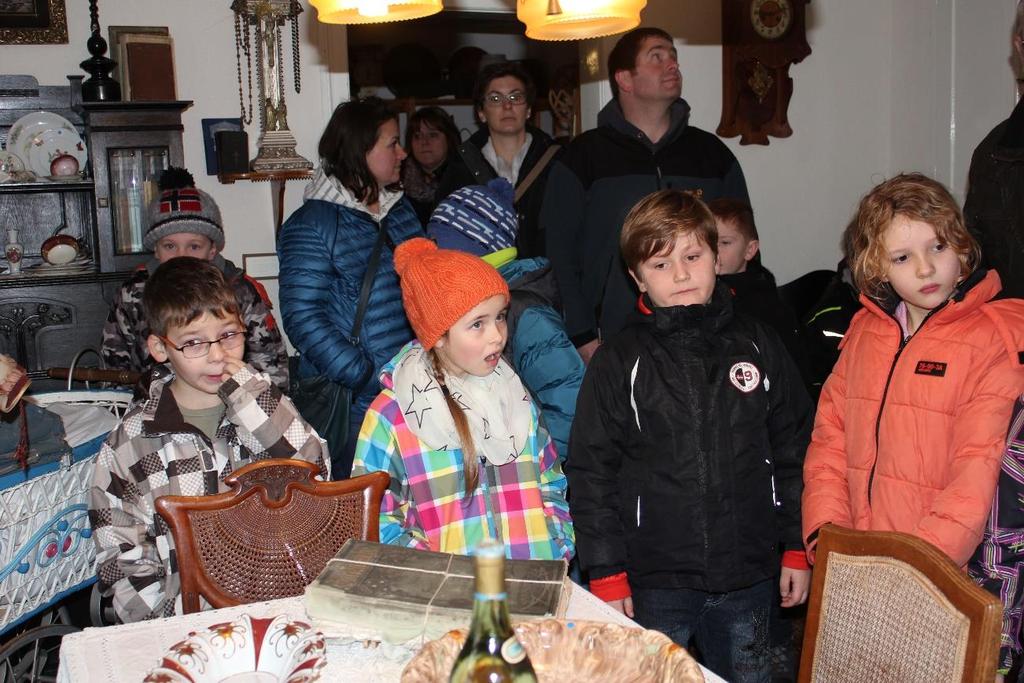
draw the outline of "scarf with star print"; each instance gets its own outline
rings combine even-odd
[[[505,360],[501,359],[493,372],[485,377],[469,375],[459,378],[446,374],[445,383],[454,400],[462,407],[468,423],[477,455],[481,455],[494,465],[500,466],[516,460],[527,442],[533,421],[530,397],[518,376]],[[414,434],[432,450],[452,450],[460,447],[460,439],[440,385],[435,377],[428,352],[417,344],[396,365],[392,375],[394,393],[407,423]]]

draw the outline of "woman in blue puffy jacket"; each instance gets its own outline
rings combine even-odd
[[[398,186],[402,160],[407,156],[400,144],[397,114],[377,97],[341,103],[335,110],[319,142],[320,167],[304,192],[304,204],[283,224],[278,240],[280,303],[285,332],[300,355],[295,379],[319,376],[352,390],[346,443],[330,443],[333,479],[349,477],[356,440],[367,407],[381,390],[377,379],[380,370],[413,335],[405,316],[392,254],[396,244],[424,234],[416,214]],[[369,290],[369,297],[357,339],[352,334],[361,287],[379,236],[383,239],[379,262]]]

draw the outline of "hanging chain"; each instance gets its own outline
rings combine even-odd
[[[301,93],[300,57],[299,38],[298,15],[303,11],[298,0],[292,0],[291,5],[291,9],[289,18],[291,22],[292,53],[293,61],[294,88],[296,93]]]
[[[243,124],[247,125],[251,124],[253,119],[251,54],[249,36],[249,24],[246,13],[246,6],[247,0],[237,0],[231,7],[235,12],[234,21],[236,56],[236,64],[240,109],[240,114]],[[243,82],[241,60],[241,56],[244,51],[247,62],[248,89],[249,97],[248,115],[246,115],[245,98],[243,94]]]
[[[283,57],[282,30],[281,28],[285,21],[284,17],[276,20],[274,29],[276,34],[277,70],[277,79],[279,86],[281,100],[283,103],[285,94]]]

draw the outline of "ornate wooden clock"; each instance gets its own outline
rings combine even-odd
[[[789,65],[802,61],[812,51],[806,39],[805,11],[808,0],[722,0],[723,72],[723,104],[721,121],[717,129],[718,135],[725,137],[741,136],[740,144],[769,144],[768,136],[787,137],[792,134],[787,112],[794,84],[789,75]]]

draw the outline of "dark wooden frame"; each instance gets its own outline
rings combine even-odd
[[[999,599],[979,587],[948,557],[934,546],[921,539],[904,533],[855,531],[829,524],[820,529],[816,550],[816,557],[804,635],[798,678],[799,683],[807,683],[811,680],[816,644],[821,623],[821,608],[830,555],[834,552],[855,556],[884,556],[904,562],[922,573],[970,622],[963,683],[990,683],[994,680],[998,656],[1003,608]]]
[[[326,482],[312,480],[320,473],[316,464],[294,459],[269,459],[250,464],[229,475],[223,482],[233,490],[209,496],[164,496],[157,499],[154,506],[170,528],[174,539],[180,575],[183,612],[187,614],[200,611],[200,595],[215,608],[229,607],[241,604],[235,598],[223,592],[201,568],[190,517],[192,512],[230,509],[254,495],[259,495],[262,504],[271,509],[282,508],[290,503],[293,491],[301,491],[312,496],[327,498],[363,492],[362,540],[378,542],[379,536],[379,519],[382,497],[390,482],[390,476],[384,472],[376,472],[346,480]],[[278,468],[285,464],[296,469],[296,479],[290,480],[278,491],[273,482],[261,479],[260,472],[269,468]]]
[[[0,15],[0,44],[17,45],[42,44],[68,44],[68,32],[65,0],[33,0],[37,17],[45,17],[45,25],[37,19],[18,19],[15,14]]]

